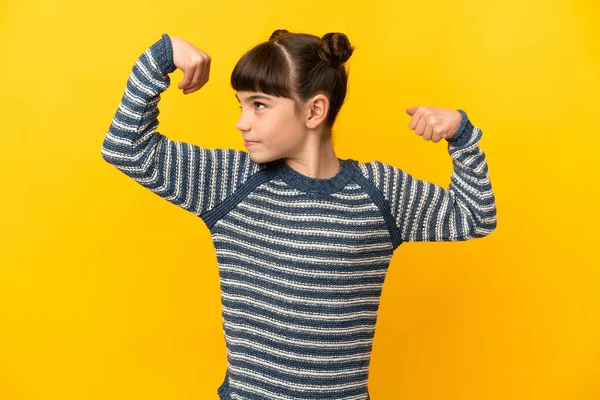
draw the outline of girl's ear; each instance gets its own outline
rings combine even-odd
[[[307,116],[306,123],[307,127],[313,129],[317,128],[320,124],[324,122],[327,116],[329,107],[329,101],[326,96],[322,94],[316,95],[306,103],[307,107]]]

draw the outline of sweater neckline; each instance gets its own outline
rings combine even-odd
[[[330,194],[338,191],[344,188],[351,179],[355,168],[355,161],[351,159],[344,159],[338,158],[340,165],[338,172],[332,178],[315,178],[307,176],[297,171],[291,167],[282,159],[274,161],[273,166],[274,172],[290,186],[305,192],[323,194]]]

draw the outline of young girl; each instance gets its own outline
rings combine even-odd
[[[464,111],[426,106],[409,108],[410,128],[427,140],[438,142],[445,138],[454,168],[449,189],[416,179],[399,168],[378,161],[364,162],[336,157],[330,132],[346,95],[347,75],[344,63],[354,51],[344,33],[329,33],[321,37],[276,30],[269,39],[246,52],[232,71],[231,84],[241,105],[241,116],[236,125],[248,151],[203,148],[192,144],[172,141],[157,131],[160,94],[171,85],[168,74],[179,68],[185,73],[179,87],[185,95],[200,89],[209,79],[210,57],[185,40],[165,34],[139,57],[128,79],[126,89],[102,146],[102,158],[154,193],[200,217],[209,228],[216,251],[220,278],[223,326],[227,352],[227,368],[224,379],[217,391],[221,399],[369,399],[368,383],[369,364],[382,285],[394,250],[405,241],[461,241],[486,236],[496,228],[496,207],[484,153],[478,146],[482,131],[471,124]]]

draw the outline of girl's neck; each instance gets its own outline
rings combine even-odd
[[[334,177],[339,171],[341,166],[338,157],[336,156],[330,137],[327,140],[318,144],[307,143],[304,148],[293,156],[284,158],[283,161],[296,171],[308,177],[314,178],[327,179]]]

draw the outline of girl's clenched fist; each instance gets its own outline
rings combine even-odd
[[[209,78],[211,57],[184,39],[169,35],[173,50],[173,59],[175,66],[183,71],[184,76],[177,88],[182,89],[184,94],[189,94],[199,89],[206,84]]]
[[[439,142],[442,138],[449,139],[455,134],[461,123],[462,117],[459,111],[449,108],[442,108],[431,106],[420,106],[416,107],[407,108],[406,111],[412,117],[409,124],[409,128],[416,131],[417,134],[422,136],[424,140],[430,140],[435,143]]]

